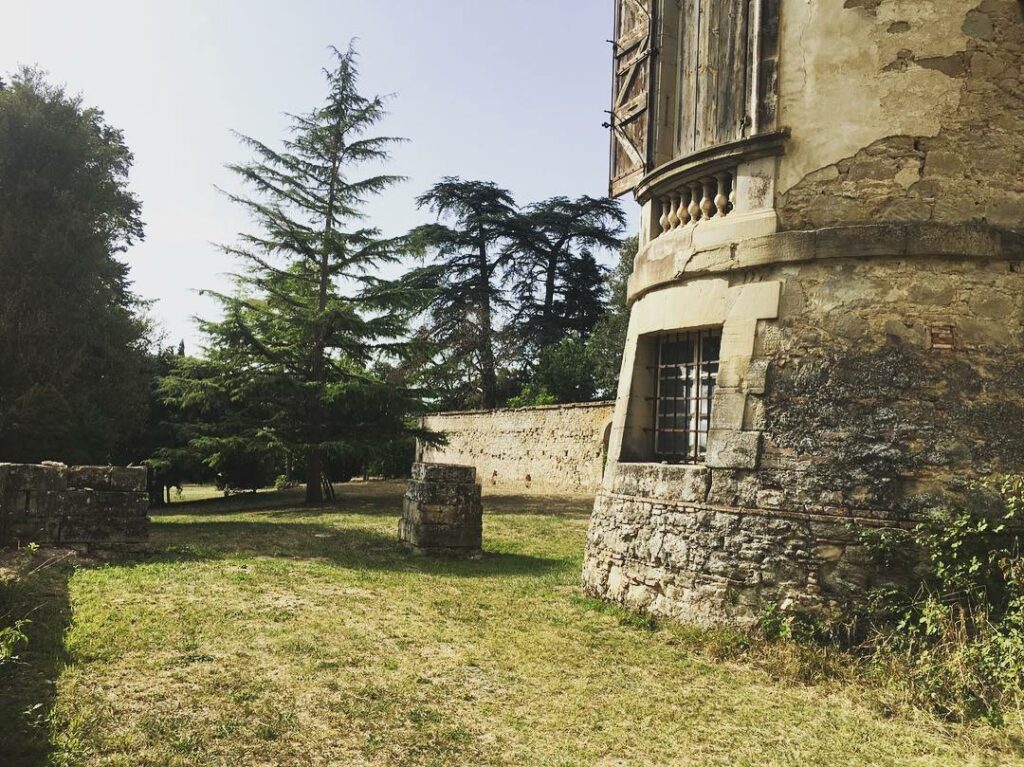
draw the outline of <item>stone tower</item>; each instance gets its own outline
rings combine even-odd
[[[955,497],[966,479],[1024,470],[1024,10],[1021,0],[617,0],[611,193],[633,193],[642,207],[640,247],[630,282],[631,315],[602,489],[596,501],[587,543],[583,582],[589,593],[657,614],[703,623],[751,620],[764,605],[789,598],[806,605],[854,598],[879,578],[857,546],[859,528],[906,526]]]

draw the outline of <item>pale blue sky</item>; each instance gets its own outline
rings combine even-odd
[[[372,219],[388,233],[400,233],[425,219],[411,199],[444,174],[493,180],[511,189],[522,203],[554,195],[605,194],[608,139],[602,126],[610,90],[609,44],[612,24],[612,0],[205,0],[40,0],[30,3],[7,1],[0,17],[0,72],[35,63],[106,113],[109,122],[123,130],[136,158],[131,183],[143,202],[147,239],[128,253],[136,289],[145,298],[158,299],[152,314],[165,329],[169,343],[183,337],[194,350],[198,337],[190,316],[216,314],[210,302],[194,292],[199,288],[227,286],[232,263],[209,243],[228,242],[249,225],[244,215],[213,189],[236,186],[224,163],[246,158],[230,133],[231,128],[273,143],[282,136],[286,112],[302,112],[320,102],[324,91],[320,68],[330,61],[325,47],[358,38],[364,93],[396,93],[382,132],[411,139],[396,150],[390,169],[411,179],[370,206]]]

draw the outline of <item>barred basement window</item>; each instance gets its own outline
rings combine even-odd
[[[721,330],[704,330],[694,332],[665,334],[657,337],[657,357],[654,404],[654,453],[657,459],[677,463],[696,463],[702,461],[706,453],[713,395],[718,375],[721,338]]]

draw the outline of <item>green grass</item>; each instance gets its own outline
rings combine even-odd
[[[8,686],[0,688],[0,720],[22,721],[29,693],[51,690],[41,701],[53,712],[0,734],[0,764],[8,765],[15,731],[42,733],[32,763],[60,765],[506,765],[631,767],[635,765],[1024,765],[1018,729],[952,726],[912,711],[888,708],[860,683],[838,680],[801,684],[798,673],[769,672],[736,651],[737,637],[641,620],[579,595],[578,581],[589,510],[587,499],[487,497],[484,559],[466,561],[416,557],[395,543],[400,485],[374,482],[341,487],[337,507],[312,511],[297,505],[297,492],[184,503],[154,518],[150,551],[49,575],[22,601],[53,594],[54,616],[25,661],[38,670],[14,702]]]

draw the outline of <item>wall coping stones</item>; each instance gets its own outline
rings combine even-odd
[[[610,407],[615,404],[614,399],[588,402],[555,404],[551,405],[541,405],[512,408],[508,407],[504,408],[446,411],[440,411],[428,413],[423,417],[450,416],[489,415],[500,413],[521,413],[535,411],[551,411],[577,409]]]

